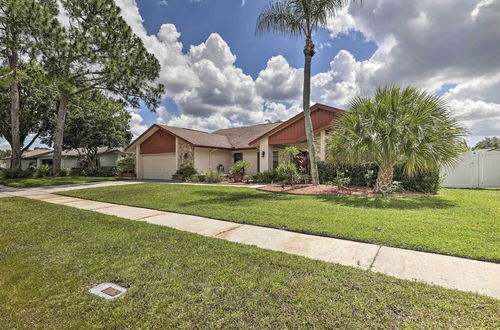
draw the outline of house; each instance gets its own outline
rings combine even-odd
[[[53,151],[49,149],[37,149],[35,150],[27,151],[22,154],[21,159],[21,167],[23,170],[28,168],[31,166],[36,166],[37,164],[37,157],[38,157],[49,153]],[[11,157],[7,157],[0,159],[0,168],[4,168],[5,169],[10,168],[11,162]]]
[[[49,149],[38,149],[36,150],[23,152],[21,168],[26,169],[32,166],[37,166],[43,164],[52,165],[53,150]],[[98,167],[109,167],[116,166],[117,159],[124,156],[129,153],[124,152],[123,148],[112,148],[102,147],[98,149]],[[74,168],[78,166],[78,160],[80,157],[78,150],[62,151],[62,159],[61,168]],[[10,157],[8,157],[0,160],[0,166],[4,168],[10,168]]]
[[[303,112],[283,122],[217,130],[211,133],[188,129],[156,124],[152,126],[125,148],[125,152],[134,152],[136,159],[136,174],[139,179],[156,179],[169,180],[178,169],[188,166],[193,167],[200,173],[210,170],[215,170],[220,163],[224,168],[224,172],[228,173],[232,164],[239,160],[245,160],[252,164],[249,174],[275,169],[280,162],[279,152],[287,146],[293,145],[307,151]],[[311,116],[315,137],[316,148],[319,160],[326,160],[326,136],[328,131],[342,114],[343,110],[320,104],[316,104],[311,107]]]

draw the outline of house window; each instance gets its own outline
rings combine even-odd
[[[238,161],[239,161],[243,160],[243,153],[234,153],[233,156],[234,163]]]
[[[279,152],[277,151],[273,151],[273,169],[276,169],[278,167],[279,163]]]

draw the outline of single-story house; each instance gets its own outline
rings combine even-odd
[[[252,165],[249,174],[275,169],[280,162],[279,152],[287,146],[293,145],[307,151],[303,112],[283,122],[217,130],[211,133],[189,129],[156,124],[152,126],[125,148],[125,152],[134,152],[136,159],[136,174],[139,179],[155,179],[170,180],[177,169],[189,166],[193,167],[200,173],[216,169],[220,163],[224,168],[224,172],[228,173],[232,164],[239,160],[246,160]],[[319,160],[326,160],[326,137],[328,132],[344,111],[339,109],[321,104],[316,104],[311,107],[311,117],[315,136],[316,148]]]
[[[44,155],[52,152],[52,150],[48,149],[37,149],[35,150],[27,151],[22,154],[21,159],[21,167],[23,170],[28,168],[31,166],[36,166],[37,164],[37,157],[42,156]],[[11,157],[7,157],[0,159],[0,168],[2,168],[6,169],[10,168],[11,162]]]
[[[38,149],[36,150],[24,152],[22,156],[22,163],[21,165],[22,169],[26,169],[32,166],[37,166],[43,164],[52,165],[53,150],[49,149]],[[102,147],[98,149],[98,167],[109,167],[116,166],[117,159],[131,153],[124,152],[123,148],[112,148]],[[68,150],[62,152],[62,168],[73,168],[77,167],[78,160],[80,157],[78,150]],[[6,168],[10,168],[10,157],[0,159],[0,167]]]

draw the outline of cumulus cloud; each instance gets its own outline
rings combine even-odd
[[[303,69],[292,68],[283,56],[279,55],[271,58],[268,60],[266,68],[260,72],[258,77],[256,80],[256,87],[257,91],[264,99],[274,101],[290,101],[299,100],[302,95],[303,74]]]
[[[127,109],[130,111],[131,115],[130,124],[130,128],[133,135],[133,138],[136,138],[142,134],[148,127],[144,124],[143,123],[143,119],[141,115],[134,109]]]
[[[498,118],[500,99],[500,65],[497,58],[500,53],[500,1],[487,0],[465,1],[446,0],[442,1],[372,0],[362,5],[352,4],[337,13],[328,26],[332,37],[355,30],[361,32],[367,40],[375,42],[378,48],[368,60],[358,61],[346,50],[340,51],[331,61],[329,70],[312,76],[312,101],[343,107],[352,96],[360,94],[371,94],[376,86],[389,83],[410,84],[436,92],[446,84],[456,85],[446,95],[455,114],[477,135],[500,134],[498,124],[488,124],[488,118]],[[229,46],[217,33],[213,33],[201,44],[191,46],[186,54],[182,52],[183,46],[179,41],[180,33],[173,24],[163,24],[156,35],[148,35],[143,25],[135,0],[117,0],[125,19],[142,39],[149,50],[157,56],[162,66],[160,81],[167,86],[167,94],[176,102],[180,113],[173,115],[165,109],[158,111],[160,121],[167,124],[209,130],[226,127],[287,119],[300,111],[303,69],[291,67],[283,56],[271,57],[255,81],[235,65],[236,58]],[[143,123],[136,117],[136,125],[142,129]],[[324,42],[322,47],[328,47],[328,42]]]
[[[9,149],[9,150],[11,149],[10,144],[6,141],[4,141],[0,140],[0,149]]]
[[[318,98],[329,103],[344,102],[348,96],[357,93],[368,94],[372,92],[375,86],[388,83],[409,84],[436,92],[446,84],[457,84],[445,96],[451,100],[450,107],[456,115],[475,135],[500,134],[500,129],[496,123],[486,123],[500,117],[500,64],[497,59],[500,52],[500,2],[491,0],[471,1],[442,1],[426,0],[418,1],[392,0],[377,0],[368,2],[364,2],[363,6],[352,4],[330,20],[329,28],[333,36],[355,30],[360,32],[368,39],[373,41],[378,45],[378,49],[369,60],[356,62],[346,51],[341,51],[331,64],[331,71],[316,76],[314,81]],[[345,72],[336,77],[335,72]]]

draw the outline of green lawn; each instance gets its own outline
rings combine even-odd
[[[0,184],[16,188],[27,188],[45,186],[86,183],[105,181],[115,181],[121,179],[117,177],[87,177],[71,176],[69,177],[55,177],[33,178],[11,179],[0,179]]]
[[[22,198],[2,198],[0,203],[0,323],[5,329],[26,328],[258,328],[399,328],[404,327],[427,328],[500,328],[500,301],[470,293],[461,292],[393,278],[384,275],[224,241],[139,222]],[[114,301],[107,301],[87,293],[88,288],[105,281],[113,281],[129,287],[129,293]]]
[[[500,262],[500,190],[443,189],[438,196],[407,197],[403,198],[321,197],[297,196],[259,192],[249,188],[158,184],[150,183],[126,186],[88,189],[68,192],[62,194],[83,198],[151,208],[182,213],[285,229],[302,232],[362,241],[410,249],[435,252],[496,262]]]

